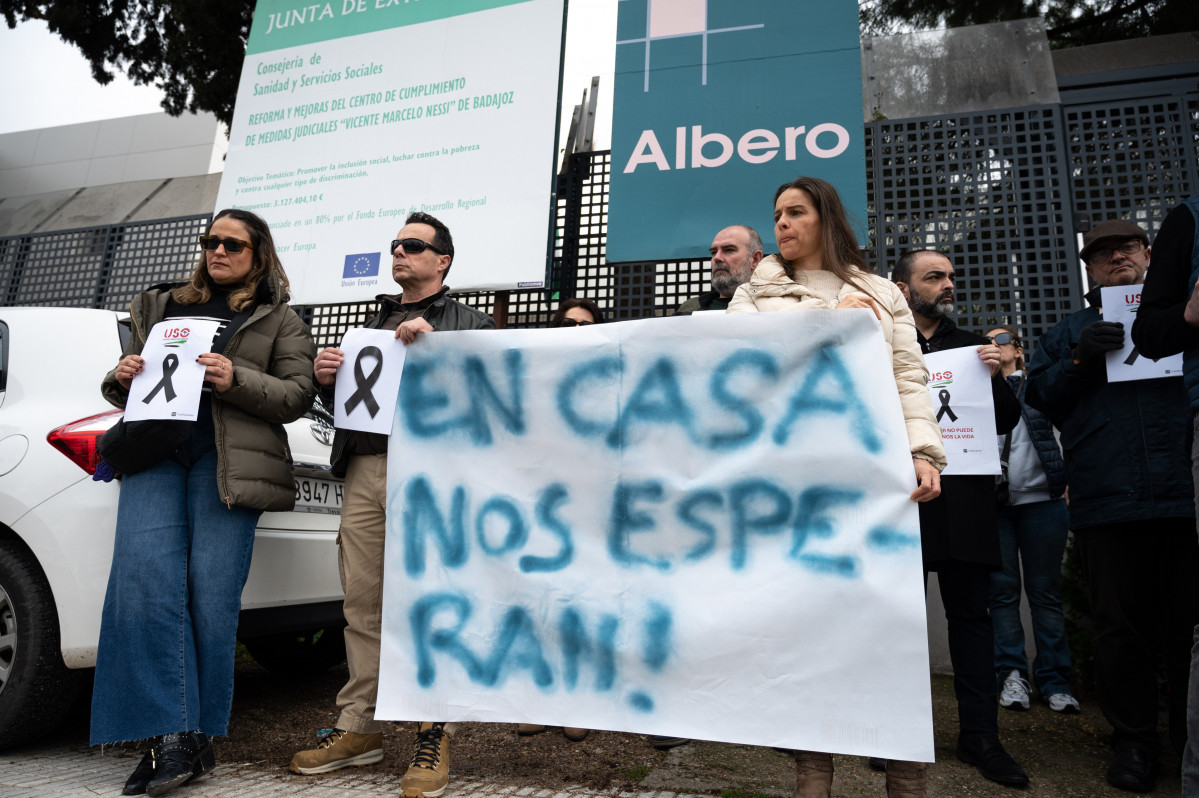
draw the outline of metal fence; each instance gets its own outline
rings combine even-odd
[[[1082,307],[1083,284],[1075,240],[1079,222],[1117,217],[1131,219],[1155,234],[1168,209],[1199,189],[1199,93],[1183,89],[1155,93],[1151,96],[1098,100],[1092,92],[1077,102],[994,111],[872,122],[865,126],[868,195],[869,263],[884,275],[903,250],[932,247],[949,253],[958,271],[958,323],[973,330],[1012,323],[1030,343],[1067,314]],[[700,260],[608,264],[605,255],[610,158],[608,151],[574,155],[558,184],[553,254],[546,291],[458,294],[460,300],[489,313],[504,302],[510,327],[544,326],[560,295],[594,299],[612,321],[667,315],[687,298],[708,290],[708,263]],[[145,286],[186,277],[196,260],[195,237],[209,221],[207,215],[0,238],[0,285],[6,305],[56,305],[121,309]],[[321,346],[336,344],[345,330],[361,325],[373,310],[369,303],[298,307]]]

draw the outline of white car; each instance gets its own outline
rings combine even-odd
[[[127,316],[106,310],[0,307],[0,747],[29,742],[52,729],[86,683],[85,670],[95,665],[101,612],[112,554],[119,483],[93,481],[97,439],[121,416],[100,395],[100,381],[119,359],[128,333]],[[296,466],[297,511],[263,514],[258,525],[251,570],[244,592],[239,636],[259,663],[276,670],[312,670],[327,667],[344,658],[342,599],[335,546],[342,486],[327,470],[333,428],[317,407],[316,416],[288,424],[289,440]]]

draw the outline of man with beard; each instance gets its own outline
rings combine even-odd
[[[1114,760],[1107,772],[1107,782],[1123,790],[1147,792],[1154,788],[1159,756],[1157,663],[1160,655],[1167,674],[1170,742],[1181,753],[1187,742],[1185,719],[1191,636],[1199,616],[1199,557],[1189,453],[1192,434],[1183,377],[1109,382],[1105,354],[1122,349],[1127,331],[1122,324],[1101,320],[1101,287],[1142,285],[1150,262],[1149,235],[1134,223],[1117,219],[1100,223],[1085,235],[1081,257],[1094,288],[1085,296],[1091,307],[1072,314],[1041,336],[1029,370],[1026,402],[1046,414],[1060,431],[1067,474],[1070,522],[1088,590],[1094,626],[1096,683],[1101,707],[1113,730]],[[1183,322],[1193,247],[1175,242],[1160,249],[1168,258],[1159,267],[1181,287],[1181,296],[1163,302],[1157,290],[1146,291],[1137,318],[1138,345],[1143,339],[1147,355],[1158,356],[1177,349],[1146,334],[1146,324],[1162,313]],[[1179,216],[1172,214],[1162,232],[1175,229]]]
[[[948,625],[948,638],[959,716],[958,759],[977,768],[984,777],[1008,786],[1028,785],[1026,772],[1004,749],[999,740],[997,686],[993,664],[994,636],[989,611],[990,572],[1001,566],[993,475],[941,476],[941,496],[919,505],[924,571],[936,571]],[[986,338],[958,328],[953,320],[955,271],[947,256],[929,249],[905,253],[894,267],[892,278],[908,301],[917,329],[917,338],[924,354],[972,345],[990,372],[997,434],[1008,434],[1020,421],[1020,404],[1000,372],[1001,351]]]
[[[759,234],[749,226],[735,225],[721,230],[714,239],[710,248],[712,272],[711,280],[712,290],[684,302],[672,315],[687,315],[696,311],[725,310],[738,286],[748,281],[754,269],[763,257],[763,246]]]

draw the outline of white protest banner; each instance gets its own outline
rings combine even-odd
[[[1106,353],[1106,366],[1108,382],[1128,381],[1182,376],[1182,353],[1154,360],[1141,355],[1132,341],[1131,332],[1136,313],[1140,305],[1142,284],[1127,286],[1101,287],[1102,317],[1104,321],[1119,322],[1124,325],[1125,335],[1124,345],[1121,349]]]
[[[565,0],[456,0],[448,2],[257,0],[243,67],[217,206],[253,210],[268,222],[290,279],[293,304],[368,301],[390,284],[388,245],[412,211],[429,212],[449,225],[455,240],[454,288],[478,290],[527,288],[543,286],[548,255],[547,228],[556,163],[559,83]],[[514,229],[536,234],[508,257],[494,258],[494,243],[509,237]]]
[[[335,384],[334,425],[338,428],[387,434],[391,432],[397,394],[406,355],[406,348],[392,330],[353,329],[346,332],[339,347],[343,352],[344,360],[337,372]]]
[[[815,309],[809,312],[643,320],[572,330],[463,331],[425,335],[409,348],[389,450],[382,651],[377,717],[544,723],[929,761],[933,752],[923,580],[914,472],[893,373],[876,320],[868,314]]]
[[[998,475],[1001,471],[998,449],[990,371],[980,359],[976,347],[970,346],[926,354],[925,361],[930,373],[928,388],[941,430],[948,463],[942,475]]]
[[[205,367],[195,362],[199,355],[209,352],[219,324],[216,320],[173,318],[155,324],[149,332],[140,356],[145,360],[144,369],[132,381],[123,417],[128,421],[152,419],[196,420],[199,405]]]

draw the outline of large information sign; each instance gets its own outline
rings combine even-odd
[[[269,222],[291,282],[293,303],[357,302],[393,289],[388,245],[411,211],[428,211],[449,225],[456,244],[452,286],[479,290],[542,286],[555,151],[564,0],[333,0],[314,3],[298,0],[258,0],[240,84],[228,155],[217,206],[251,209]],[[517,236],[522,245],[499,250],[497,243]]]
[[[892,366],[876,319],[868,312],[817,311],[655,319],[564,330],[461,331],[424,335],[408,348],[389,448],[380,681],[376,716],[380,718],[543,723],[928,761],[933,749],[923,578],[915,477]]]
[[[832,181],[853,218],[860,243],[865,243],[866,202],[858,4],[849,0],[621,0],[618,19],[607,258],[613,262],[671,258],[708,257],[708,247],[717,231],[731,224],[748,224],[770,240],[773,189],[802,174]]]

